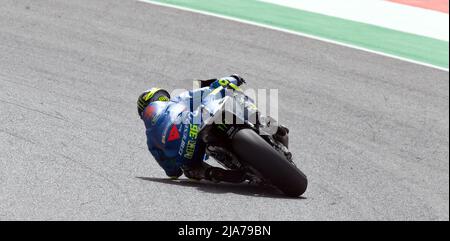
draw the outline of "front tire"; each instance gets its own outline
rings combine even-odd
[[[232,148],[239,160],[249,165],[258,171],[262,176],[268,180],[285,194],[292,197],[297,197],[303,194],[307,188],[307,178],[295,165],[291,163],[282,155],[278,152],[253,130],[249,129],[240,129],[235,135],[232,140]]]

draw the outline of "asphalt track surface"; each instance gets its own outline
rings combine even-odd
[[[129,0],[26,1],[0,0],[0,220],[11,220],[258,220],[449,220],[449,76],[446,72],[319,41],[221,19]],[[278,88],[280,95],[280,121],[291,127],[291,148],[297,164],[308,175],[310,186],[302,199],[285,198],[275,191],[246,185],[233,185],[189,182],[185,178],[176,183],[168,180],[146,149],[144,128],[136,113],[136,98],[141,91],[152,86],[160,86],[170,89],[191,87],[191,79],[223,76],[231,73],[240,73],[247,78],[250,88]]]

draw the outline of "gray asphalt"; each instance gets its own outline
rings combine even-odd
[[[0,220],[418,220],[449,220],[449,73],[442,71],[319,41],[207,16],[128,0],[94,0],[60,1],[0,0]],[[191,87],[191,79],[224,76],[231,73],[241,73],[252,88],[278,88],[280,97],[280,121],[291,128],[291,148],[297,164],[308,176],[310,185],[303,199],[286,199],[273,190],[244,185],[197,183],[183,179],[178,182],[169,182],[146,149],[144,128],[136,113],[136,98],[141,91],[153,86],[161,86],[170,89]]]

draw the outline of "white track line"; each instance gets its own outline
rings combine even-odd
[[[175,5],[171,4],[156,2],[149,0],[136,0],[139,2],[147,3],[155,5],[163,6],[196,13],[204,15],[211,16],[228,20],[247,24],[278,31],[291,34],[309,38],[337,45],[351,48],[375,54],[399,60],[432,68],[444,71],[449,72],[449,69],[422,62],[409,59],[369,49],[357,46],[336,41],[307,34],[299,32],[289,30],[255,22],[240,19],[219,14],[216,14],[208,12]]]

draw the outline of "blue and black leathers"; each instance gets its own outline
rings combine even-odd
[[[233,77],[229,77],[214,81],[207,87],[201,88],[191,91],[184,92],[169,101],[156,101],[149,104],[145,109],[141,117],[145,123],[148,149],[169,177],[177,178],[183,174],[183,170],[187,167],[194,166],[202,163],[205,156],[205,145],[198,137],[198,133],[201,122],[201,114],[196,111],[198,106],[202,104],[204,98],[212,91],[219,86],[223,85],[223,81],[228,81],[233,84],[240,85],[239,80]]]

